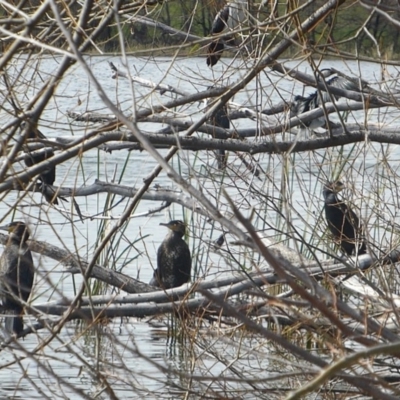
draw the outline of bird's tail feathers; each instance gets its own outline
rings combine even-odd
[[[6,317],[5,318],[5,328],[7,332],[8,333],[12,335],[13,334],[19,335],[23,330],[23,319],[21,313],[23,312],[16,310],[12,311],[10,311],[9,314],[13,314]]]
[[[207,55],[207,65],[211,67],[215,65],[219,60],[221,57],[222,53],[224,49],[224,43],[222,40],[216,39],[216,40],[210,43],[208,48]]]

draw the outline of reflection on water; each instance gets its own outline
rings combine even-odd
[[[115,319],[104,325],[88,328],[86,324],[69,323],[54,339],[45,329],[19,342],[22,348],[6,349],[0,353],[0,397],[6,398],[112,398],[111,392],[118,398],[177,398],[187,390],[210,393],[211,398],[233,390],[267,389],[268,384],[262,381],[271,374],[291,371],[292,356],[283,353],[265,340],[245,332],[235,331],[227,325],[192,319],[181,322],[170,316],[149,319]],[[172,165],[226,214],[232,215],[221,192],[222,187],[227,190],[244,214],[253,216],[253,222],[265,235],[275,237],[277,228],[281,239],[289,228],[278,216],[283,209],[287,211],[296,233],[316,243],[314,226],[320,236],[324,228],[320,221],[321,199],[320,168],[329,177],[335,175],[339,149],[287,156],[258,154],[253,157],[266,174],[256,178],[234,154],[229,155],[228,168],[225,172],[217,171],[215,155],[210,152],[181,152],[181,158],[172,160]],[[208,243],[221,235],[221,227],[175,204],[161,213],[143,216],[156,205],[150,201],[140,201],[125,229],[117,234],[106,257],[107,262],[128,275],[149,282],[156,264],[156,250],[166,234],[165,229],[159,229],[160,222],[187,217],[194,272],[196,276],[210,279],[236,271],[251,270],[260,259],[247,250],[229,246],[230,236],[220,251],[208,252]],[[24,199],[15,216],[31,222],[34,237],[68,249],[90,260],[94,250],[107,196],[102,194],[77,199],[83,215],[94,217],[80,222],[70,202],[63,205],[65,212],[42,204],[41,195],[37,193]],[[147,153],[118,151],[111,154],[92,150],[57,167],[57,184],[68,187],[90,185],[96,179],[116,182],[138,188],[157,164]],[[56,96],[46,109],[39,127],[48,137],[79,136],[91,129],[91,125],[68,121],[66,111],[106,111],[103,103],[80,68],[75,66],[58,86]],[[177,60],[172,67],[166,58],[147,60],[130,58],[141,77],[176,86],[191,93],[209,86],[220,65],[213,71],[203,69],[204,59],[186,58]],[[63,272],[64,267],[51,260],[35,255],[35,263],[38,267],[33,303],[41,303],[66,296],[71,297],[82,282],[80,278]],[[343,152],[351,157],[344,173],[366,199],[367,192],[378,187],[376,176],[385,176],[386,169],[380,159],[379,146],[367,145],[366,151],[357,146],[346,146]],[[271,73],[250,84],[248,90],[235,96],[234,101],[247,107],[267,108],[282,101],[270,80],[275,83],[282,94],[302,93],[304,86]],[[109,57],[95,57],[88,60],[95,75],[112,101],[118,101],[121,109],[129,111],[131,104],[130,88],[125,81],[113,81],[107,63]],[[124,212],[129,200],[110,196],[107,216],[117,218]],[[137,107],[151,107],[155,101],[147,89],[135,85]],[[388,206],[386,212],[396,220],[397,200],[390,201],[393,186],[378,191]],[[0,215],[9,220],[8,211],[20,193],[10,191],[0,204]],[[356,70],[356,64],[330,60],[328,65],[349,74],[348,68]],[[371,81],[378,73],[377,66],[365,63],[362,78]],[[40,81],[29,89],[15,87],[25,101],[36,93]],[[201,115],[202,105],[196,104],[179,112],[195,118]],[[153,185],[177,189],[162,172]],[[370,121],[387,121],[390,115],[372,111],[369,116]],[[387,146],[387,159],[399,160],[398,148]],[[52,58],[42,62],[41,68],[51,73],[56,63]],[[232,123],[237,128],[254,127],[254,122],[237,120]],[[365,217],[374,205],[363,201],[359,204]],[[160,124],[146,124],[141,127],[148,131],[160,130]],[[378,232],[383,244],[389,244],[391,236]],[[36,82],[39,77],[32,66],[30,79]],[[363,111],[349,115],[349,119],[363,117]],[[243,71],[228,77],[233,83]],[[248,379],[247,383],[234,381],[243,375]],[[43,348],[38,347],[46,338],[50,342]],[[368,176],[361,181],[363,169],[368,170]],[[287,199],[281,199],[281,193],[288,193]],[[213,381],[205,376],[219,377]],[[111,387],[104,389],[106,380]],[[158,99],[165,101],[167,95]]]

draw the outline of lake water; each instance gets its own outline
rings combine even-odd
[[[251,379],[266,377],[283,370],[290,371],[291,358],[259,338],[247,336],[245,342],[239,333],[234,334],[226,327],[198,326],[193,322],[175,326],[167,316],[140,320],[135,318],[114,319],[106,325],[86,330],[86,325],[68,324],[50,344],[37,351],[41,341],[50,335],[45,329],[19,342],[27,352],[17,348],[4,350],[0,354],[0,397],[9,398],[112,398],[111,394],[102,393],[101,374],[108,379],[117,398],[176,398],[188,388],[203,393],[208,385],[217,393],[240,387],[233,382],[190,381],[189,376],[173,374],[174,369],[185,374],[237,377],[244,370]],[[399,151],[397,146],[367,144],[287,156],[258,154],[253,158],[265,172],[260,178],[254,177],[237,156],[231,154],[226,176],[216,170],[215,155],[202,151],[196,159],[192,152],[183,152],[171,164],[228,214],[230,210],[221,197],[221,186],[227,189],[245,215],[251,215],[254,206],[257,211],[252,222],[268,235],[275,235],[273,228],[287,230],[287,223],[279,219],[273,206],[280,204],[295,229],[306,239],[314,238],[316,231],[320,237],[324,229],[320,219],[321,201],[321,174],[329,178],[337,173],[338,159],[344,154],[350,156],[342,172],[353,187],[353,200],[360,208],[364,222],[373,228],[373,235],[380,244],[386,246],[393,244],[394,235],[380,219],[371,216],[373,210],[379,209],[386,220],[398,222],[398,201],[393,194],[397,192]],[[141,201],[125,229],[117,234],[105,258],[109,264],[131,276],[148,282],[156,265],[156,250],[167,232],[158,223],[185,217],[189,222],[190,245],[198,275],[210,279],[239,270],[238,264],[243,263],[250,270],[253,266],[243,252],[226,246],[237,258],[236,264],[225,252],[207,254],[207,241],[216,239],[222,231],[220,226],[209,222],[177,205],[149,216],[142,215],[160,205],[154,202]],[[76,199],[86,220],[82,223],[71,208],[71,202],[61,204],[59,210],[42,203],[41,194],[34,194],[21,202],[14,217],[30,222],[33,237],[70,250],[89,260],[94,251],[103,216],[118,218],[130,201],[126,198],[104,215],[103,211],[107,196],[103,194]],[[56,185],[71,187],[92,184],[96,178],[139,188],[143,180],[157,164],[146,152],[117,151],[110,154],[92,150],[57,167]],[[79,136],[92,129],[93,125],[69,121],[66,111],[94,111],[109,114],[93,85],[81,67],[74,67],[59,84],[56,94],[42,116],[39,127],[48,138]],[[235,82],[248,71],[243,67],[236,70],[220,63],[211,71],[202,58],[179,58],[172,64],[169,58],[142,59],[130,57],[131,73],[154,82],[168,84],[190,93],[201,91],[212,84],[226,84]],[[293,94],[312,93],[313,89],[266,71],[250,84],[248,90],[235,96],[234,102],[246,107],[268,108],[286,98]],[[64,272],[63,265],[36,255],[34,260],[38,270],[32,301],[37,304],[61,298],[61,294],[72,297],[81,280]],[[108,61],[121,64],[115,56],[86,58],[89,66],[111,100],[128,113],[133,104],[128,80],[112,80]],[[33,63],[13,88],[20,102],[25,105],[41,87],[42,82],[57,68],[57,60],[44,58],[37,66]],[[360,71],[363,79],[373,83],[381,79],[379,64],[331,61],[323,62],[321,67],[333,67],[349,75]],[[137,108],[146,108],[167,100],[169,95],[149,95],[150,90],[134,84]],[[9,211],[20,193],[10,191],[0,204],[1,225],[10,220]],[[370,121],[396,125],[398,113],[373,110],[367,116]],[[177,109],[175,117],[199,118],[202,105],[197,104],[187,108]],[[179,190],[162,172],[152,185]],[[164,125],[146,123],[139,126],[146,131],[156,131]],[[254,122],[235,120],[232,125],[239,128],[254,126]],[[364,121],[364,112],[353,113],[353,120]],[[15,74],[20,65],[17,61],[8,73]],[[2,111],[3,124],[8,120],[7,112]],[[302,64],[299,69],[310,73],[310,68]],[[201,337],[202,348],[192,339]],[[281,193],[284,187],[288,197],[283,199]],[[296,68],[298,63],[293,61],[286,64]],[[117,196],[110,201],[115,204],[121,199]],[[251,348],[253,339],[258,345]],[[35,357],[29,354],[35,349]]]

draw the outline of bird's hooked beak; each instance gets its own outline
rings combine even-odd
[[[337,181],[333,183],[333,188],[335,192],[339,192],[346,188],[347,186],[347,185],[340,181]]]
[[[10,234],[10,227],[11,229],[10,225],[6,224],[8,225],[0,226],[0,230],[9,232]]]
[[[158,225],[164,226],[173,231],[175,230],[174,227],[175,225],[170,222],[166,223],[161,223]]]
[[[328,181],[324,183],[324,190],[327,190],[332,192],[337,193],[341,192],[343,189],[347,188],[347,184],[343,183],[344,182],[337,180],[339,181]]]
[[[184,226],[183,222],[174,220],[167,223],[160,223],[159,225],[165,226],[171,230],[175,232],[177,231],[181,231],[183,226]]]

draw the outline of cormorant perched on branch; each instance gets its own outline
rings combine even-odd
[[[173,220],[166,224],[161,222],[160,225],[166,226],[171,230],[158,249],[157,254],[157,268],[154,272],[154,275],[150,282],[151,285],[167,289],[177,287],[182,285],[190,280],[191,268],[191,256],[189,248],[187,244],[183,239],[184,238],[186,227],[183,221],[177,220]]]
[[[214,19],[211,30],[211,35],[217,35],[226,31],[232,31],[239,27],[246,17],[245,9],[247,6],[247,1],[239,0],[229,2],[222,10],[220,10],[217,14]],[[218,38],[209,44],[207,55],[207,66],[213,67],[218,62],[222,55],[224,48],[224,42],[230,42],[233,40]]]
[[[0,228],[9,232],[9,239],[3,253],[0,258],[0,296],[3,306],[8,314],[14,315],[5,318],[5,328],[10,334],[14,333],[19,334],[23,331],[23,321],[22,314],[24,306],[30,295],[34,279],[34,266],[31,252],[26,244],[30,234],[28,227],[23,222],[17,221],[9,224]]]
[[[350,207],[337,197],[337,193],[341,191],[345,187],[343,183],[339,181],[335,182],[328,182],[323,190],[323,194],[325,201],[324,209],[328,226],[331,232],[340,245],[342,250],[349,256],[357,254],[359,255],[366,254],[366,244],[362,236],[362,227],[358,217],[351,209]],[[356,251],[356,246],[358,246],[358,251]]]
[[[320,107],[323,103],[332,102],[332,98],[336,101],[341,97],[331,94],[327,91],[318,90],[306,97],[296,95],[291,105],[290,113],[290,117],[293,117]],[[323,82],[323,78],[331,78],[325,80],[326,85],[340,89],[359,92],[368,84],[361,80],[361,90],[359,85],[356,81],[337,74],[335,70],[330,68],[319,70],[320,77],[318,79],[319,82]],[[312,130],[326,125],[325,115],[315,119],[303,124]]]
[[[221,33],[228,28],[227,24],[229,17],[229,3],[223,9],[218,12],[214,19],[211,30],[211,34],[214,35]],[[207,65],[211,67],[217,63],[221,57],[224,49],[224,43],[223,39],[216,39],[215,41],[211,42],[208,48],[207,61]]]
[[[212,118],[210,118],[210,122],[212,125],[226,129],[230,129],[230,120],[228,116],[228,112],[226,104],[217,110]],[[217,149],[217,158],[218,170],[222,170],[225,168],[227,160],[226,154],[224,149]]]
[[[48,185],[52,186],[54,184],[56,177],[56,167],[52,165],[48,170],[43,172],[38,176],[38,180],[40,181],[42,192],[46,200],[51,204],[58,204],[57,197],[53,190],[47,187]],[[27,167],[30,167],[41,162],[46,160],[54,155],[54,152],[51,150],[41,154],[34,154],[30,152],[26,152],[25,160],[24,160]],[[46,136],[39,131],[36,126],[30,126],[29,131],[26,136],[27,139],[47,139]],[[28,124],[24,123],[21,125],[23,130],[26,128]]]

